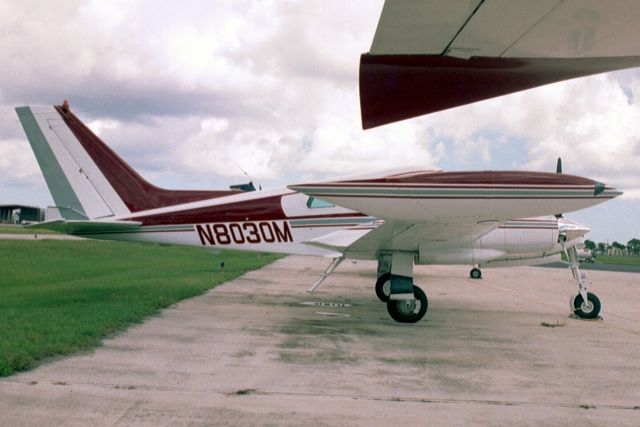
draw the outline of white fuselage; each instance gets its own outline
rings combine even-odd
[[[147,225],[126,231],[85,234],[86,237],[110,240],[132,241],[195,246],[213,250],[223,249],[335,257],[341,255],[334,250],[319,247],[305,243],[345,229],[362,228],[375,229],[384,221],[338,206],[313,208],[308,206],[308,196],[283,189],[269,191],[245,193],[182,205],[141,212],[127,216],[126,220],[136,220],[185,211],[214,208],[220,206],[278,198],[283,214],[282,218],[254,219],[249,215],[237,221],[217,220],[188,223]],[[481,264],[487,266],[499,263],[534,263],[562,250],[558,240],[558,221],[554,216],[548,217],[508,220],[474,241],[449,242],[444,248],[430,241],[418,246],[416,264]],[[378,253],[370,253],[353,257],[367,259],[376,259]]]

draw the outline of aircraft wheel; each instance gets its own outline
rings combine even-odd
[[[601,305],[600,301],[596,295],[592,293],[587,293],[587,301],[585,302],[581,294],[576,295],[573,302],[574,314],[581,318],[588,319],[592,319],[597,318],[601,309]]]
[[[414,285],[413,287],[415,299],[411,300],[391,300],[387,301],[387,309],[389,314],[395,321],[403,323],[415,323],[422,319],[426,313],[428,308],[428,301],[426,295],[422,289]]]
[[[470,272],[470,278],[475,279],[480,279],[482,276],[481,270],[478,268],[473,268]]]
[[[390,284],[391,273],[385,273],[379,277],[376,282],[375,289],[376,294],[380,301],[385,302],[389,301],[390,290],[391,282]]]

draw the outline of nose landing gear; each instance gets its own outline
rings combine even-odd
[[[581,318],[588,319],[593,319],[598,317],[600,311],[601,305],[599,298],[595,294],[588,292],[587,295],[587,300],[585,301],[582,295],[578,294],[573,297],[571,303],[574,314]]]
[[[599,298],[593,293],[588,292],[588,287],[589,283],[584,272],[580,272],[579,261],[576,247],[573,246],[565,250],[573,276],[578,285],[579,293],[571,298],[571,311],[578,317],[584,319],[594,319],[598,318],[601,308],[601,304]]]

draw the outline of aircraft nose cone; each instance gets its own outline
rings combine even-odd
[[[610,187],[610,191],[613,196],[613,197],[617,197],[623,194],[623,191],[617,189],[612,187]]]
[[[586,226],[575,221],[570,220],[565,218],[560,218],[558,221],[558,229],[560,234],[566,236],[566,240],[570,241],[581,238],[590,232],[590,228]]]
[[[600,182],[596,182],[594,185],[594,197],[598,197],[599,195],[603,195],[600,197],[614,198],[619,196],[623,194],[623,192],[615,188],[606,185]]]

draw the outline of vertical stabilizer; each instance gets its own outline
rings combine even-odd
[[[185,190],[170,190],[157,187],[144,179],[73,114],[66,102],[60,106],[28,106],[15,108],[51,192],[57,208],[65,219],[95,219],[126,216],[130,213],[224,196],[236,193],[227,191]]]
[[[44,176],[57,208],[65,219],[96,219],[129,214],[129,210],[72,133],[56,109],[50,106],[35,106],[31,107],[17,107],[16,111]]]

